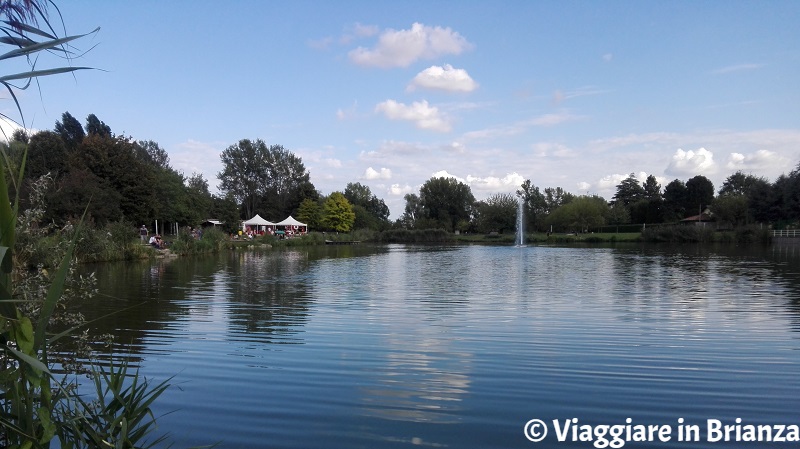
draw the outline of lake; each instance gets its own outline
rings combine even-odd
[[[101,293],[80,307],[89,320],[126,309],[92,324],[92,334],[114,333],[117,353],[129,357],[147,378],[157,382],[173,376],[172,387],[156,402],[160,431],[169,431],[177,448],[219,442],[221,448],[397,448],[420,447],[443,448],[603,447],[602,426],[627,426],[613,447],[765,447],[763,442],[744,442],[748,425],[800,425],[800,246],[753,247],[665,246],[561,247],[355,245],[289,250],[237,251],[215,256],[95,266]],[[735,426],[740,417],[739,432],[717,442],[716,424]],[[643,437],[639,425],[665,427],[666,435]],[[549,430],[542,443],[530,442],[543,431],[536,418]]]

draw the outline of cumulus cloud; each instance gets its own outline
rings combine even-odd
[[[437,108],[428,104],[425,100],[408,105],[392,100],[387,100],[375,106],[375,111],[382,113],[391,120],[401,120],[414,122],[417,128],[442,132],[447,132],[451,130],[451,126],[447,119],[443,116]]]
[[[700,148],[695,151],[685,151],[681,149],[676,150],[669,165],[664,173],[675,176],[686,176],[703,175],[712,173],[716,170],[716,166],[713,160],[713,154],[704,148]]]
[[[750,154],[744,154],[735,152],[730,154],[727,161],[726,168],[730,170],[758,170],[773,167],[777,167],[784,164],[788,161],[776,153],[771,151],[762,149]]]
[[[393,184],[389,187],[388,192],[389,194],[395,196],[403,196],[409,193],[417,193],[419,189],[416,189],[407,184],[405,185],[397,184]]]
[[[465,182],[477,191],[500,192],[504,192],[515,191],[526,179],[522,176],[515,172],[513,173],[508,173],[502,178],[493,176],[481,177],[468,175]]]
[[[591,188],[591,184],[587,182],[578,182],[577,185],[578,191],[584,192],[589,190]]]
[[[452,178],[462,183],[466,183],[466,179],[457,176],[449,173],[445,170],[441,170],[436,172],[431,175],[432,178]]]
[[[365,171],[363,178],[367,180],[387,179],[391,179],[392,175],[391,170],[387,168],[381,168],[379,172],[371,167],[368,167]]]
[[[478,83],[476,83],[464,69],[457,69],[446,63],[444,66],[432,66],[418,73],[408,86],[406,91],[413,91],[418,88],[432,89],[453,92],[471,92],[478,88]]]
[[[419,23],[414,23],[409,30],[401,30],[387,29],[380,36],[377,44],[372,48],[359,47],[349,52],[349,59],[357,65],[383,67],[406,67],[420,59],[432,59],[446,55],[457,55],[473,47],[463,36],[449,28],[427,26]]]

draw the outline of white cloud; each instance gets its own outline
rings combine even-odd
[[[431,178],[452,178],[458,181],[459,182],[467,184],[466,183],[466,179],[453,175],[449,173],[445,170],[441,170],[436,172],[431,175]]]
[[[375,106],[375,112],[382,112],[385,116],[391,120],[402,120],[414,122],[417,128],[442,132],[447,132],[451,130],[451,125],[442,115],[436,107],[429,105],[427,101],[415,102],[410,105],[408,105],[391,100],[387,100]]]
[[[587,182],[578,182],[577,185],[578,191],[583,192],[587,192],[591,188],[591,184]]]
[[[541,115],[527,120],[521,121],[506,125],[500,125],[480,130],[465,133],[462,138],[465,140],[480,140],[493,139],[511,136],[523,133],[532,127],[551,127],[559,124],[582,119],[585,117],[572,114],[566,111],[560,111],[562,112]]]
[[[496,192],[514,192],[525,181],[524,177],[515,172],[513,173],[509,173],[501,178],[493,176],[479,177],[468,175],[465,182],[473,189],[479,191],[495,193]]]
[[[342,167],[342,163],[339,159],[330,158],[326,159],[325,158],[325,163],[329,166],[335,168],[340,168]]]
[[[431,27],[415,22],[409,30],[401,30],[387,29],[380,35],[379,40],[375,47],[371,49],[359,47],[348,53],[350,60],[358,65],[384,67],[406,67],[420,59],[432,59],[446,55],[457,55],[473,47],[470,43],[458,33],[449,28]]]
[[[625,179],[628,178],[629,174],[612,174],[603,177],[598,181],[596,185],[599,190],[606,190],[613,189]]]
[[[432,66],[418,73],[406,89],[411,92],[417,88],[435,89],[453,92],[471,92],[477,89],[478,85],[464,69],[456,69],[446,63],[444,66]]]
[[[577,154],[572,149],[560,143],[546,142],[541,142],[530,145],[535,155],[539,157],[564,158],[574,157]]]
[[[389,194],[395,196],[403,196],[409,193],[417,193],[419,189],[417,187],[416,189],[407,184],[405,185],[393,184],[389,187],[388,192]],[[400,214],[395,214],[398,215]]]
[[[704,148],[700,148],[695,151],[685,151],[681,149],[676,150],[669,165],[665,171],[666,174],[677,176],[690,176],[710,174],[716,172],[716,166],[713,160],[713,154]]]
[[[779,168],[786,165],[788,161],[776,153],[771,151],[762,149],[750,154],[743,154],[734,152],[729,155],[726,168],[730,170],[759,170],[767,168]]]
[[[218,141],[212,143],[195,141],[191,139],[167,150],[169,154],[171,167],[188,175],[195,173],[201,173],[209,183],[209,187],[212,193],[217,192],[218,184],[217,174],[222,168],[220,158],[221,151],[227,145]]]
[[[391,179],[392,175],[391,170],[387,168],[381,168],[379,172],[371,167],[368,167],[365,171],[363,178],[367,180],[386,179]]]

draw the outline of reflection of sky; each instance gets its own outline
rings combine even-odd
[[[732,257],[706,252],[600,248],[510,247],[425,248],[397,246],[361,257],[313,258],[304,251],[237,253],[169,288],[181,292],[162,328],[148,332],[147,369],[163,375],[180,374],[181,390],[168,393],[164,407],[183,411],[168,417],[163,426],[193,432],[182,446],[207,443],[224,434],[232,439],[224,447],[245,447],[269,440],[282,447],[312,447],[314,435],[330,435],[343,447],[374,447],[394,442],[480,448],[489,434],[495,447],[519,447],[520,425],[532,417],[622,421],[626,417],[663,423],[680,415],[692,420],[730,413],[762,419],[789,419],[797,404],[790,396],[800,388],[800,344],[791,330],[798,312],[787,305],[799,301],[797,257],[768,262],[762,257]]]

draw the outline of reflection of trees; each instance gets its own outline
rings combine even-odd
[[[613,297],[615,304],[625,310],[624,319],[633,321],[675,319],[688,326],[694,321],[703,323],[708,320],[709,302],[715,302],[713,310],[722,312],[724,317],[740,320],[766,312],[782,312],[775,308],[783,298],[788,298],[787,306],[794,313],[795,329],[800,330],[800,274],[800,249],[789,247],[752,245],[743,247],[696,245],[677,246],[649,245],[633,250],[618,250],[613,260],[613,281],[616,285]]]
[[[244,252],[234,253],[230,256],[235,262],[230,264],[228,325],[231,333],[241,335],[247,335],[259,341],[270,340],[298,332],[302,324],[307,320],[311,299],[308,291],[310,280],[306,274],[309,263],[307,253],[296,251],[272,251],[268,252]]]
[[[87,271],[93,271],[97,279],[97,289],[99,293],[87,303],[78,305],[89,323],[88,330],[95,341],[105,334],[113,335],[115,339],[115,352],[128,353],[134,356],[144,348],[144,340],[151,332],[167,330],[174,321],[185,314],[186,290],[177,286],[189,284],[196,277],[208,277],[214,271],[214,260],[209,258],[195,258],[179,262],[174,260],[144,261],[100,264],[86,267]]]

